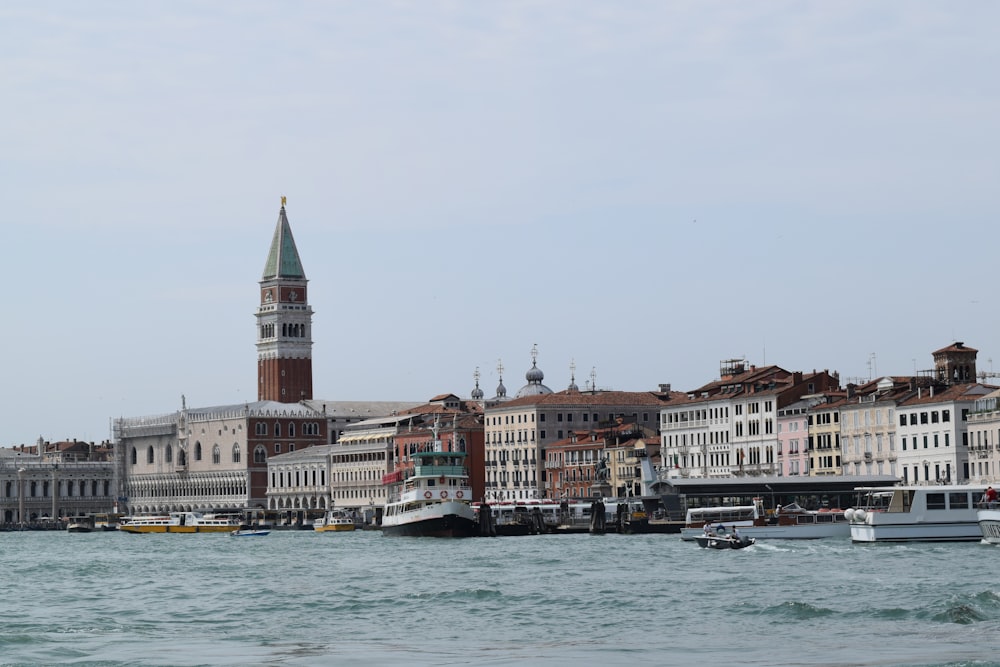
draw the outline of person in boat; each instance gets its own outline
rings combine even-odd
[[[989,507],[993,507],[997,500],[997,491],[991,486],[989,486],[984,493],[983,500]]]
[[[738,532],[738,528],[734,525],[731,532],[732,537],[736,542],[742,541],[742,538]]]
[[[726,530],[723,524],[719,523],[716,527],[716,534],[721,535],[725,534]]]
[[[703,528],[705,536],[711,536],[713,531],[712,527],[710,523],[711,522],[706,522]]]

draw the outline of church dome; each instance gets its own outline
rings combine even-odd
[[[517,392],[516,398],[548,394],[553,393],[551,389],[542,384],[544,377],[544,373],[537,366],[537,347],[533,347],[532,352],[532,367],[526,372],[525,376],[528,383]]]

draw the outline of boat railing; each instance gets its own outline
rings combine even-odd
[[[466,475],[464,466],[456,465],[418,465],[414,467],[414,476],[462,476]]]

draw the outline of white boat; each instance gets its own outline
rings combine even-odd
[[[232,531],[230,534],[235,537],[258,536],[265,536],[269,534],[271,530],[264,528],[260,528],[249,526],[243,526]]]
[[[441,444],[437,436],[438,426],[435,422],[434,431],[434,451],[413,453],[413,473],[403,479],[401,470],[383,477],[383,483],[389,485],[389,501],[385,507],[381,528],[384,536],[466,537],[479,535],[479,526],[472,504],[472,492],[465,467],[465,452],[441,452]]]
[[[977,519],[981,534],[982,540],[991,544],[1000,544],[1000,507],[995,503],[991,503],[980,507],[977,511]]]
[[[774,512],[769,513],[764,509],[762,500],[755,499],[754,504],[728,507],[713,507],[691,508],[687,511],[685,524],[681,531],[681,540],[692,541],[704,536],[704,526],[716,526],[737,527],[744,536],[759,539],[804,539],[847,538],[851,533],[845,511],[838,509],[807,510],[794,503],[776,508]]]
[[[846,511],[852,541],[869,543],[877,542],[944,541],[978,541],[983,539],[976,507],[986,487],[963,485],[932,485],[924,486],[910,485],[887,487],[864,487],[856,489],[859,499],[856,507]]]
[[[196,511],[187,512],[173,512],[163,515],[155,515],[135,516],[122,521],[119,525],[119,531],[136,534],[157,533],[228,533],[241,528],[243,524],[240,515],[228,514],[205,513]]]
[[[90,516],[78,516],[70,518],[70,519],[67,525],[67,532],[74,533],[88,533],[94,531],[94,519]]]
[[[315,532],[347,532],[354,531],[356,527],[355,521],[351,514],[344,510],[328,510],[324,516],[315,520],[313,525]]]

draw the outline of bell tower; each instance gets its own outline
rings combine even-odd
[[[260,302],[257,312],[258,399],[290,403],[312,399],[312,346],[311,329],[313,312],[307,301],[307,282],[286,214],[286,199],[283,195],[276,228],[260,283]]]

